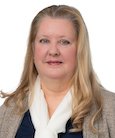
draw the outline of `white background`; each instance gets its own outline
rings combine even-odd
[[[115,92],[115,36],[115,7],[114,0],[0,0],[0,90],[2,90],[8,92],[12,92],[17,86],[22,72],[25,54],[26,50],[28,35],[30,27],[31,22],[35,15],[42,9],[47,6],[54,4],[67,4],[76,7],[81,12],[87,26],[89,33],[93,65],[95,70],[103,86],[109,90]],[[2,104],[4,100],[0,99],[0,105]]]

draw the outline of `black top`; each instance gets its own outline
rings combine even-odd
[[[32,122],[29,110],[24,114],[24,116],[20,125],[17,131],[17,133],[15,137],[16,138],[34,138],[35,130],[35,129]],[[58,138],[83,138],[83,136],[82,132],[69,132],[69,128],[70,130],[72,128],[72,124],[70,118],[67,122],[66,127],[66,132],[64,133],[60,133],[58,134]]]

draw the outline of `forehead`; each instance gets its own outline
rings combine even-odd
[[[43,17],[39,23],[38,27],[37,34],[42,34],[46,33],[51,34],[57,34],[55,33],[62,35],[60,34],[65,35],[75,35],[75,29],[73,24],[72,21],[71,21],[68,19],[57,18],[47,17]]]

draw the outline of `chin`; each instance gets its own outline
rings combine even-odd
[[[63,77],[67,75],[62,74],[64,75],[60,74],[56,74],[58,73],[54,74],[47,74],[47,77],[53,79],[60,79],[61,80],[63,78],[65,78]]]

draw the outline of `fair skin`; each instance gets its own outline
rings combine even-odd
[[[44,92],[48,107],[49,112],[49,116],[52,116],[53,113],[67,92],[70,87],[70,81],[72,77],[75,70],[76,64],[76,58],[77,50],[76,45],[77,45],[75,32],[72,24],[70,20],[58,18],[44,17],[41,21],[38,29],[34,44],[34,62],[40,77],[42,88]]]

